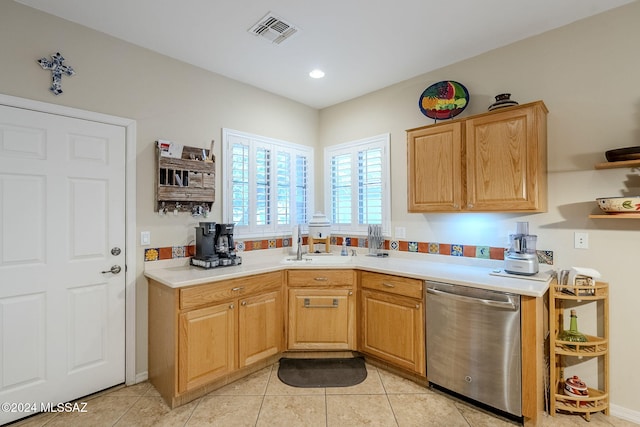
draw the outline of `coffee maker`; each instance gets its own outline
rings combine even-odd
[[[528,222],[516,222],[516,234],[510,234],[510,247],[505,256],[505,272],[520,275],[534,275],[538,273],[539,269],[536,247],[537,236],[528,234]]]
[[[192,257],[190,263],[195,266],[206,268],[213,268],[219,266],[219,258],[215,251],[216,233],[216,222],[200,222],[199,226],[195,227],[196,233],[196,251],[195,256]]]
[[[234,224],[216,224],[215,251],[218,257],[220,266],[227,266],[238,265],[242,263],[242,258],[236,255],[235,244],[233,238]]]

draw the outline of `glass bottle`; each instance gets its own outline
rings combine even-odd
[[[575,342],[588,342],[586,336],[578,331],[576,310],[572,309],[570,312],[570,326],[569,330],[564,330],[558,335],[558,339],[562,341]]]

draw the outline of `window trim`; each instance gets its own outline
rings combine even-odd
[[[324,190],[326,215],[331,219],[332,206],[331,187],[331,159],[334,155],[338,155],[344,153],[355,153],[364,148],[368,149],[380,147],[382,151],[382,222],[383,234],[387,235],[391,235],[391,197],[390,190],[391,186],[390,177],[390,132],[378,135],[325,147],[324,150],[324,179],[326,183]],[[332,224],[332,231],[341,234],[367,235],[367,224],[357,224],[358,208],[357,204],[352,204],[351,211],[352,222],[348,225]],[[357,156],[352,156],[352,177],[357,178],[358,169],[357,164]],[[352,200],[357,200],[357,185],[352,185]]]
[[[257,147],[267,147],[272,150],[271,177],[272,210],[271,214],[272,224],[265,226],[259,226],[250,220],[250,226],[236,226],[234,232],[238,238],[265,237],[277,236],[290,234],[296,222],[295,211],[295,201],[296,179],[290,179],[291,197],[290,204],[292,208],[291,224],[277,225],[277,183],[275,171],[276,150],[288,152],[291,156],[290,160],[294,171],[296,155],[302,155],[307,157],[306,169],[307,173],[307,215],[309,219],[313,213],[314,191],[314,151],[313,147],[227,128],[222,128],[222,165],[221,170],[222,186],[222,223],[232,223],[232,184],[231,173],[233,138],[236,137],[248,140],[250,156],[250,162],[254,160],[253,155]],[[249,175],[249,192],[250,198],[255,197],[255,176],[250,170]],[[251,220],[256,221],[252,216],[255,209],[255,205],[250,211]]]

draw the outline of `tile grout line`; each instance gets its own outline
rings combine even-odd
[[[138,395],[140,396],[136,396],[137,398],[115,421],[112,425],[112,426],[116,426],[129,411],[139,402],[143,395]],[[108,393],[107,395],[104,396],[108,396]],[[125,397],[127,396],[122,396]]]
[[[272,377],[274,369],[275,363],[270,366],[269,374],[262,395],[262,399],[258,411],[254,425],[254,427],[257,427],[258,421],[259,421],[261,412],[264,406],[264,402],[266,398],[268,387]]]

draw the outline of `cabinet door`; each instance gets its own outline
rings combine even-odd
[[[462,126],[461,122],[457,122],[408,131],[408,212],[453,211],[459,211],[463,200],[462,165]]]
[[[180,314],[179,319],[179,327],[178,388],[180,392],[188,391],[226,374],[234,370],[236,322],[235,315],[236,311],[233,302],[191,311]]]
[[[540,104],[512,109],[499,113],[483,115],[466,121],[467,204],[465,209],[471,211],[546,211],[546,112]]]
[[[355,308],[353,291],[349,289],[306,289],[289,289],[289,295],[288,312],[289,316],[288,349],[349,350],[355,349]]]
[[[362,324],[361,328],[362,346],[361,351],[387,361],[396,366],[411,370],[422,375],[426,373],[424,305],[422,301],[399,296],[363,290],[362,295]]]
[[[282,297],[282,291],[279,290],[240,300],[238,312],[238,343],[239,367],[243,367],[278,353],[282,351],[284,335]]]

